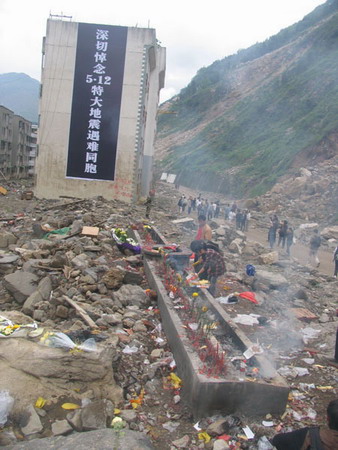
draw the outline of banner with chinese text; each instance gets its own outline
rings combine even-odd
[[[114,180],[119,123],[125,60],[128,27],[124,27],[79,23],[76,56],[70,129],[66,177],[71,178],[102,180]]]

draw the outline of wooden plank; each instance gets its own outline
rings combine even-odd
[[[296,318],[300,320],[309,321],[318,319],[318,317],[306,308],[291,308],[291,310],[296,317]]]
[[[89,316],[84,309],[73,300],[67,296],[65,295],[61,296],[74,308],[88,325],[93,328],[97,328],[97,326],[95,323]]]
[[[179,224],[183,223],[194,222],[195,220],[195,219],[187,217],[184,218],[173,220],[172,221],[173,224]]]

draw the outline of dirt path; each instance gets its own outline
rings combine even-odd
[[[332,252],[325,249],[319,249],[318,255],[320,262],[320,266],[317,270],[318,272],[329,276],[333,276],[334,266]],[[309,265],[309,251],[308,247],[298,242],[291,247],[291,258],[303,265]],[[267,230],[263,229],[257,228],[252,225],[248,232],[246,232],[248,240],[256,241],[267,247],[267,251],[269,248],[267,241]],[[232,202],[232,199],[224,199],[224,197],[214,193],[210,193],[202,192],[203,198],[217,199],[219,196],[222,202],[227,201]],[[180,187],[179,191],[188,197],[191,196],[195,197],[200,193],[185,187]],[[285,250],[275,247],[279,252],[281,256],[286,256]],[[197,217],[196,213],[192,213],[190,217]],[[224,223],[230,223],[224,220]]]
[[[325,250],[319,249],[318,255],[320,262],[320,267],[317,269],[320,273],[331,276],[333,275],[334,266],[332,253]],[[291,248],[291,258],[303,265],[309,265],[309,248],[301,243],[296,242]],[[256,228],[252,228],[246,233],[249,240],[258,242],[264,245],[268,248],[267,241],[267,231]],[[279,248],[275,246],[274,250],[278,250],[281,256],[285,256],[287,252],[283,249]]]

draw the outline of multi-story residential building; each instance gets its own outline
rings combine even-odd
[[[0,106],[0,172],[1,178],[9,178],[11,174],[11,157],[13,134],[13,120],[14,112],[4,106]]]
[[[32,177],[35,175],[35,165],[37,154],[37,140],[38,126],[34,124],[32,124],[31,131],[30,143],[30,147],[28,165],[28,175]]]
[[[31,142],[31,122],[18,115],[13,115],[13,138],[12,142],[11,163],[11,178],[27,178],[29,170],[29,156],[31,148],[30,146]]]
[[[157,111],[160,90],[164,85],[165,63],[165,50],[158,43],[154,29],[91,24],[49,19],[43,45],[39,130],[35,193],[37,197],[56,198],[61,195],[70,195],[83,198],[101,195],[108,199],[118,199],[129,202],[148,194],[152,184],[154,145]]]
[[[34,173],[35,156],[33,159],[33,152],[36,152],[37,126],[5,107],[0,105],[0,177],[6,179],[25,178]]]

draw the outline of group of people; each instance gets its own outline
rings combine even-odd
[[[201,198],[201,194],[197,197],[188,196],[188,198],[183,194],[180,198],[178,202],[179,214],[183,213],[186,211],[189,216],[193,212],[197,211],[197,215],[205,215],[209,221],[213,218],[218,218],[220,214],[220,203],[218,200],[213,202],[209,202],[209,200]]]
[[[186,197],[183,193],[178,202],[179,213],[181,214],[186,212],[189,216],[192,212],[196,212],[198,216],[203,215],[209,220],[223,216],[226,221],[229,221],[230,224],[235,223],[237,229],[243,231],[248,231],[251,214],[248,209],[239,209],[235,201],[231,204],[229,203],[222,207],[219,200],[211,201],[202,198],[200,193],[197,198],[192,196]]]
[[[237,231],[238,230],[244,231],[248,231],[249,226],[249,222],[251,218],[251,214],[249,210],[247,209],[242,209],[238,208],[237,204],[235,202],[231,205],[227,204],[224,209],[224,218],[231,223],[235,222]]]
[[[268,232],[268,240],[270,249],[273,249],[277,240],[277,247],[286,248],[286,252],[290,257],[290,249],[294,242],[294,232],[293,228],[289,225],[287,220],[278,221],[279,220],[276,214],[270,217],[270,224]]]

